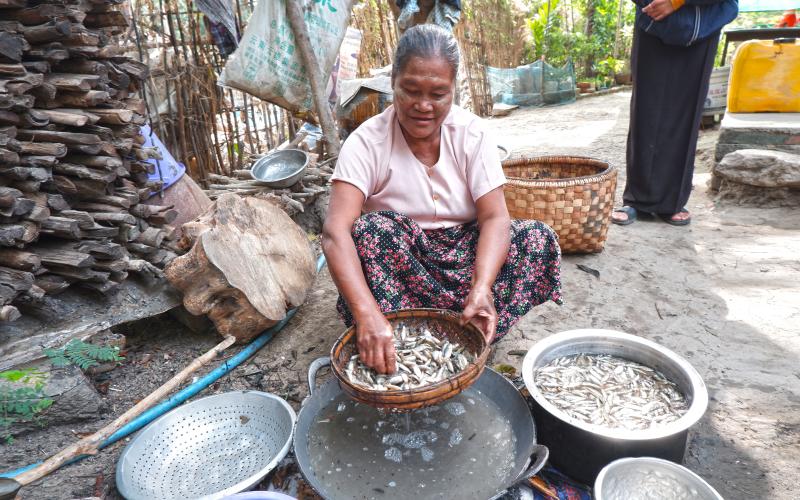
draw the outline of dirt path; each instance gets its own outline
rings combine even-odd
[[[794,499],[800,496],[800,395],[800,261],[800,217],[789,209],[760,210],[717,205],[706,195],[707,166],[699,164],[689,208],[695,217],[691,227],[677,228],[655,221],[641,221],[629,227],[612,226],[605,252],[598,255],[565,257],[563,262],[564,306],[547,304],[535,309],[518,323],[497,347],[492,364],[507,363],[519,368],[522,358],[508,355],[509,351],[529,348],[536,341],[554,332],[578,328],[608,328],[630,332],[659,342],[686,357],[703,375],[711,396],[709,411],[693,432],[686,463],[729,499]],[[517,110],[509,117],[492,120],[504,142],[517,154],[582,154],[606,159],[623,167],[629,92],[586,99],[563,107]],[[325,354],[342,329],[334,309],[336,291],[326,270],[321,273],[306,303],[288,326],[255,357],[201,395],[246,388],[271,391],[288,399],[296,408],[306,393],[305,372],[310,361]],[[191,334],[167,317],[126,331],[131,348],[126,364],[113,381],[120,392],[109,392],[113,412],[118,414],[194,356],[217,341],[213,336]],[[64,469],[25,491],[24,498],[71,498],[105,494],[114,499],[114,466],[124,443],[119,443],[95,457]],[[74,433],[95,429],[99,423],[51,428],[20,438],[13,445],[0,447],[0,470],[21,466],[51,453],[74,438]],[[714,132],[702,135],[700,148],[713,148]],[[579,263],[601,271],[599,279],[577,269]],[[619,193],[624,183],[624,170],[621,174]]]

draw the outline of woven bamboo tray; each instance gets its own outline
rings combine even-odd
[[[507,180],[505,196],[509,213],[513,218],[538,220],[550,226],[558,235],[562,253],[595,253],[603,250],[614,202],[617,177],[617,170],[605,162],[585,157],[565,156],[549,156],[545,157],[526,157],[507,160],[502,163]]]
[[[471,324],[459,326],[460,315],[451,311],[435,309],[406,309],[384,314],[393,327],[400,321],[411,327],[427,327],[435,337],[457,342],[465,347],[476,358],[463,371],[438,383],[416,389],[384,391],[372,391],[351,383],[344,372],[351,356],[357,353],[355,327],[351,327],[342,334],[334,344],[331,351],[332,369],[342,388],[352,399],[375,407],[402,410],[408,410],[430,406],[451,398],[469,387],[482,373],[490,350],[481,331]]]

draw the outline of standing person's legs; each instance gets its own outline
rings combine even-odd
[[[664,44],[658,38],[637,30],[635,38],[632,64],[634,84],[626,158],[627,176],[624,194],[624,205],[634,210],[614,214],[614,223],[623,223],[638,211],[674,216],[676,224],[688,224],[688,213],[680,213],[690,196],[698,129],[714,59],[718,35],[688,47],[677,47]]]

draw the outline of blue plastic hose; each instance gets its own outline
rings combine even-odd
[[[245,361],[270,341],[276,333],[282,329],[297,312],[297,308],[293,308],[287,312],[286,316],[281,321],[264,332],[235,355],[210,372],[161,403],[147,410],[113,434],[99,446],[100,450],[137,431],[159,417],[183,403],[224,376]],[[3,473],[0,473],[0,477],[12,478],[43,463],[38,462],[24,467]],[[321,255],[317,261],[316,267],[318,273],[326,263],[324,255]],[[63,465],[67,465],[87,457],[90,455],[80,455]]]

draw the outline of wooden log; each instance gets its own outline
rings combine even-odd
[[[84,92],[60,92],[55,101],[56,105],[52,107],[68,107],[93,108],[104,103],[110,99],[109,93],[105,91],[95,90],[91,90]]]
[[[0,166],[0,175],[7,177],[8,179],[21,180],[25,180],[29,179],[39,181],[48,181],[51,177],[50,170],[40,167],[34,167],[22,166],[14,167]]]
[[[88,167],[101,168],[112,170],[123,166],[123,160],[118,157],[84,155],[69,155],[62,160],[65,162],[84,165]]]
[[[89,118],[86,114],[80,113],[80,114],[53,109],[47,110],[41,109],[43,110],[31,110],[31,114],[36,113],[47,118],[50,123],[55,123],[77,127],[81,127],[85,125],[89,122]]]
[[[12,181],[9,185],[22,191],[26,193],[31,193],[38,192],[42,183],[41,181],[29,180],[23,181]]]
[[[100,117],[100,123],[115,125],[122,125],[130,123],[134,115],[133,111],[126,109],[112,109],[90,108],[87,111]]]
[[[75,208],[91,212],[102,212],[123,213],[128,214],[127,207],[90,201],[80,201],[73,204]]]
[[[22,244],[30,243],[37,240],[39,236],[40,232],[40,224],[32,221],[23,221],[19,223],[23,227],[24,231],[22,237],[18,238],[18,242]]]
[[[21,224],[0,224],[0,246],[10,247],[16,245],[17,243],[23,236],[26,228]]]
[[[129,22],[122,12],[115,10],[112,11],[96,13],[90,12],[84,21],[84,25],[90,28],[115,27],[129,27]]]
[[[77,267],[57,265],[50,265],[46,267],[50,273],[78,281],[85,281],[104,282],[109,279],[109,273],[101,271],[95,271],[88,267]]]
[[[92,179],[81,179],[74,177],[68,177],[76,187],[78,196],[84,199],[93,199],[100,196],[104,196],[107,192],[108,188],[108,183]]]
[[[96,75],[89,75],[70,73],[51,73],[45,76],[45,81],[60,90],[65,90],[69,91],[82,92],[88,91],[96,87],[100,81],[100,77]]]
[[[50,4],[41,4],[35,7],[11,11],[6,14],[7,18],[16,20],[25,25],[37,25],[48,22],[53,19],[61,20],[66,19],[80,24],[86,18],[86,13],[77,8],[69,6]],[[15,0],[1,0],[8,2],[15,2]]]
[[[5,266],[13,269],[31,272],[37,272],[41,267],[42,263],[41,259],[37,254],[22,250],[6,248],[0,248],[0,261]]]
[[[98,197],[93,198],[93,202],[103,204],[119,207],[127,209],[131,206],[129,199],[125,197],[109,195],[96,196]],[[137,214],[132,212],[134,216]]]
[[[4,110],[0,110],[0,124],[19,125],[21,121],[20,116],[16,113]]]
[[[52,214],[48,208],[38,205],[36,205],[30,213],[25,216],[25,219],[31,221],[36,222],[40,222],[48,218]]]
[[[76,154],[91,155],[95,155],[100,154],[103,149],[104,143],[89,145],[83,144],[72,144],[67,147],[69,153]]]
[[[124,243],[131,242],[135,240],[141,232],[137,224],[129,224],[123,223],[118,225],[119,231],[117,238],[117,241]]]
[[[175,259],[166,267],[165,273],[171,284],[183,292],[185,307],[194,314],[207,313],[221,334],[230,333],[245,342],[285,316],[287,308],[303,302],[315,276],[314,256],[304,231],[292,221],[287,214],[269,201],[226,194],[218,199],[213,208],[195,224],[199,234],[190,253]],[[213,301],[219,293],[231,298],[224,306]],[[253,254],[263,258],[252,259]],[[204,223],[206,230],[198,228]]]
[[[41,233],[59,237],[62,238],[76,240],[80,239],[81,231],[77,221],[64,217],[52,216],[41,222]]]
[[[0,94],[0,110],[24,111],[34,106],[35,97],[31,95],[16,96],[5,94]]]
[[[113,182],[116,178],[116,173],[100,170],[93,169],[85,166],[59,162],[59,163],[53,166],[53,172],[81,179],[86,179],[101,182],[108,184]]]
[[[16,189],[4,186],[0,186],[0,207],[11,207],[17,199],[24,196],[22,192]]]
[[[22,64],[8,63],[0,63],[0,77],[18,77],[27,75],[27,71]]]
[[[0,207],[0,215],[8,217],[19,216],[25,215],[31,212],[35,206],[35,202],[29,198],[19,197],[14,200],[10,207]]]
[[[70,206],[64,199],[62,195],[58,194],[52,194],[48,193],[46,196],[46,200],[47,206],[53,210],[58,211],[69,210]]]
[[[45,168],[51,168],[57,161],[55,156],[26,155],[21,155],[18,163],[22,166]]]
[[[67,177],[58,175],[53,175],[53,184],[55,188],[59,193],[69,195],[74,195],[78,193],[78,189],[71,179]]]
[[[71,32],[71,23],[67,20],[53,21],[38,25],[23,27],[22,32],[26,40],[33,44],[45,43],[63,39]]]
[[[20,153],[30,155],[51,156],[57,158],[63,158],[68,152],[66,145],[62,143],[48,142],[36,142],[20,141]]]
[[[29,45],[22,35],[17,34],[4,31],[0,31],[0,56],[5,60],[12,62],[20,62],[24,51],[30,48]]]
[[[21,317],[21,314],[17,308],[13,306],[9,305],[5,305],[0,308],[0,321],[6,322],[10,322],[15,321]]]
[[[47,46],[39,46],[27,51],[26,56],[45,60],[51,64],[56,64],[59,62],[69,59],[71,54],[61,45],[57,41]]]
[[[30,289],[34,281],[34,277],[31,273],[5,267],[0,267],[0,305],[4,305],[10,303],[19,295]]]
[[[19,157],[18,153],[4,148],[0,148],[0,164],[15,164],[19,162]]]
[[[77,221],[80,229],[92,229],[95,225],[95,221],[92,215],[87,212],[75,210],[66,210],[59,212],[58,216],[69,218]]]
[[[112,273],[113,272],[123,272],[127,270],[128,262],[119,258],[118,260],[96,260],[92,267],[95,271],[96,270]]]
[[[115,213],[111,212],[92,212],[91,214],[95,221],[115,224],[119,224],[123,223],[131,225],[136,224],[137,220],[134,216],[128,213],[120,212]]]
[[[101,239],[112,238],[116,237],[119,233],[119,227],[108,227],[96,224],[92,228],[81,230],[81,235],[83,238],[96,239]]]
[[[130,241],[132,242],[128,242],[126,246],[128,250],[141,255],[147,255],[155,253],[158,249],[158,248],[148,245],[141,243]]]
[[[90,267],[95,263],[95,259],[90,254],[79,252],[72,250],[67,246],[33,246],[32,251],[41,258],[41,262],[50,270],[54,266],[59,266],[81,268],[86,268]]]
[[[81,252],[88,253],[98,259],[98,262],[102,260],[113,260],[124,261],[127,257],[127,253],[124,247],[116,243],[108,241],[98,241],[84,240],[80,242],[72,245],[74,249]]]
[[[64,144],[82,144],[89,145],[100,144],[101,140],[97,135],[81,133],[61,131],[42,130],[32,129],[18,129],[18,138],[21,140],[49,142],[58,142]]]
[[[56,295],[68,288],[73,281],[58,275],[47,273],[35,277],[35,285],[43,289],[49,295]]]
[[[142,232],[136,239],[137,242],[151,246],[156,248],[160,247],[165,235],[163,231],[155,227],[149,227]]]
[[[42,73],[46,73],[50,72],[51,68],[49,62],[45,61],[22,61],[23,66],[30,72]]]
[[[87,117],[87,125],[94,125],[99,121],[100,117],[83,109],[75,108],[55,108],[51,111],[54,111],[62,113],[66,113],[74,115],[81,115]]]

